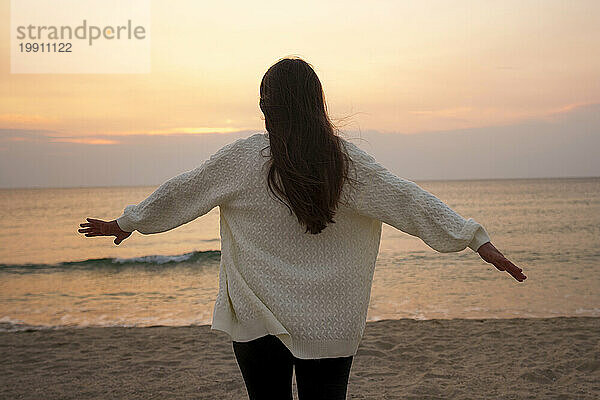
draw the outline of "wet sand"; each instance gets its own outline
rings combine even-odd
[[[600,318],[584,317],[560,317],[545,319],[432,320],[427,321],[403,320],[386,320],[368,323],[358,352],[353,361],[347,399],[600,399]],[[247,399],[245,388],[233,354],[229,337],[206,326],[187,327],[113,328],[88,328],[0,333],[0,399]]]

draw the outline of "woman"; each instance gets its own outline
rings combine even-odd
[[[199,167],[169,180],[138,205],[129,205],[118,219],[108,222],[88,218],[78,231],[88,236],[114,236],[117,246],[135,230],[143,234],[163,232],[189,222],[220,206],[221,256],[219,290],[214,308],[212,328],[231,335],[233,350],[251,399],[291,399],[292,371],[295,366],[299,399],[345,399],[351,365],[364,331],[371,286],[383,222],[421,239],[437,252],[458,252],[468,247],[501,271],[506,271],[520,282],[526,279],[521,270],[504,257],[492,244],[486,230],[473,219],[465,219],[415,183],[395,176],[358,147],[338,136],[329,118],[321,84],[311,65],[298,58],[283,58],[272,66],[263,77],[260,87],[260,107],[265,117],[266,132],[238,140],[220,149]]]

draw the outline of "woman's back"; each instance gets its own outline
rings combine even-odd
[[[420,238],[437,251],[458,251],[470,246],[473,250],[490,240],[482,226],[472,219],[466,220],[416,184],[393,175],[357,146],[343,139],[344,148],[351,161],[350,170],[358,185],[345,184],[334,218],[319,235],[307,233],[296,217],[267,187],[267,172],[270,148],[268,134],[256,134],[225,146],[198,168],[171,179],[138,206],[127,206],[124,215],[117,220],[122,229],[153,233],[171,229],[206,213],[216,206],[220,206],[221,260],[219,291],[214,310],[212,328],[228,332],[234,341],[248,341],[268,334],[277,335],[297,358],[343,357],[355,354],[364,330],[376,257],[378,252],[382,221]]]
[[[236,175],[239,191],[224,205],[220,207],[222,250],[220,291],[215,305],[212,328],[230,332],[236,341],[247,341],[269,333],[278,336],[297,358],[320,358],[353,355],[363,334],[371,283],[381,230],[381,222],[357,214],[341,203],[335,215],[335,223],[329,225],[319,234],[308,234],[288,208],[275,198],[266,186],[266,158],[259,151],[269,144],[266,135],[259,134],[251,137],[241,144],[249,153]]]

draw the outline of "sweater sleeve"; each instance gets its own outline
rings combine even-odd
[[[165,182],[148,197],[137,205],[128,205],[121,216],[116,221],[121,229],[128,232],[136,230],[143,234],[159,233],[167,231],[189,222],[207,213],[215,207],[224,204],[237,189],[234,176],[239,160],[236,156],[235,150],[243,139],[239,139],[223,147],[197,168],[174,177]]]
[[[488,234],[482,225],[471,218],[465,219],[436,197],[413,182],[396,176],[381,165],[371,156],[350,142],[346,142],[359,182],[358,190],[355,197],[354,206],[359,214],[381,221],[409,234],[420,238],[430,247],[439,252],[458,252],[468,247],[475,251],[483,244],[490,241]]]

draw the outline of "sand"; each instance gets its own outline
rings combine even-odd
[[[600,399],[600,318],[574,318],[560,317],[547,319],[433,320],[426,321],[404,320],[386,320],[368,323],[358,352],[353,361],[347,399]],[[210,331],[208,326],[188,327],[112,328],[90,328],[0,333],[0,399],[247,399],[243,381],[234,358],[229,338],[225,333]]]

